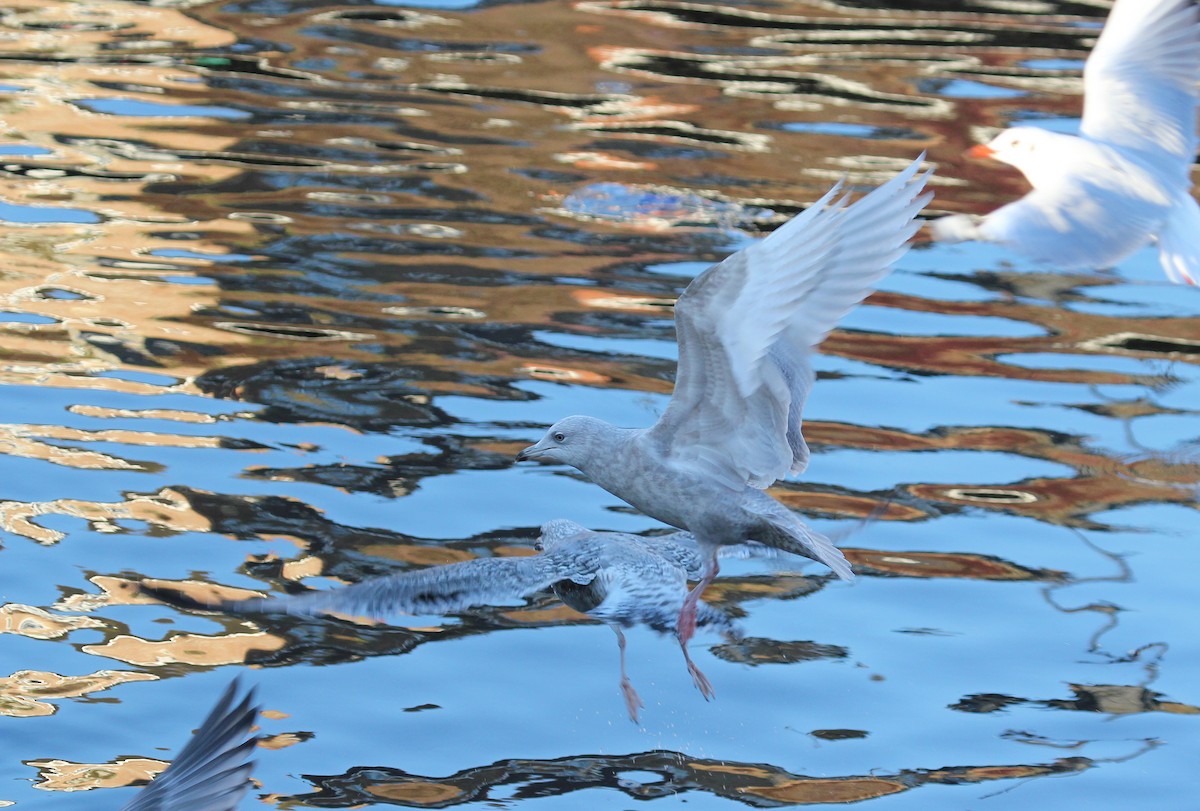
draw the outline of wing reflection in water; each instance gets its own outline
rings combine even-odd
[[[207,601],[143,583],[142,592],[178,606],[239,614],[346,615],[381,620],[403,614],[449,613],[528,596],[549,589],[568,606],[608,624],[616,632],[620,653],[620,685],[630,717],[636,722],[642,703],[626,674],[624,627],[642,623],[662,633],[677,632],[677,616],[687,594],[687,582],[701,576],[703,562],[698,545],[690,533],[680,532],[653,539],[624,533],[594,532],[565,519],[545,523],[538,545],[541,554],[526,557],[477,559],[370,579],[342,589],[260,599]],[[741,636],[726,612],[701,602],[698,614],[699,626],[719,630],[731,643]],[[708,700],[714,696],[710,683],[692,660],[684,641],[679,645],[697,688]],[[755,553],[755,546],[734,547],[730,553],[739,556]],[[771,555],[773,550],[762,549],[762,554]]]

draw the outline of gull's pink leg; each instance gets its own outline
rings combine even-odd
[[[682,605],[677,624],[677,636],[681,645],[685,646],[694,634],[697,620],[697,604],[701,594],[715,578],[719,571],[717,556],[718,547],[714,547],[711,552],[701,579],[694,588],[689,591]]]
[[[617,636],[619,649],[621,674],[620,685],[631,721],[638,722],[638,710],[645,706],[633,687],[627,675],[625,656],[626,642],[625,637],[621,629],[615,625],[610,625]]]
[[[699,582],[687,595],[683,603],[677,623],[677,637],[690,674],[696,687],[708,701],[716,696],[710,682],[694,663],[688,650],[688,643],[694,634],[697,622],[698,601],[702,593],[715,578],[719,570],[717,558],[718,547],[714,547],[707,558],[705,569]]]

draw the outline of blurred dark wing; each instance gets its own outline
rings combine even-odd
[[[248,759],[257,742],[250,732],[259,709],[252,689],[238,702],[239,682],[234,680],[203,724],[167,769],[137,795],[122,811],[231,811],[236,808],[249,786],[249,777],[254,763]]]

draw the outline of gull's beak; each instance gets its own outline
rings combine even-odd
[[[527,461],[533,458],[536,454],[536,445],[532,446],[529,446],[518,453],[514,459],[518,462]]]
[[[992,158],[997,152],[989,146],[983,144],[979,144],[968,149],[964,154],[972,158],[981,159]]]

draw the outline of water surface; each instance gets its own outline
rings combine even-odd
[[[1017,172],[961,155],[994,128],[1025,120],[1069,132],[1080,112],[1080,68],[1104,11],[1092,3],[789,2],[728,5],[629,0],[533,3],[71,3],[48,0],[0,16],[4,133],[0,179],[3,359],[0,363],[0,652],[0,799],[24,808],[120,807],[157,760],[169,760],[235,673],[258,685],[267,710],[253,796],[282,808],[496,806],[520,808],[741,808],[853,802],[884,808],[1191,808],[1200,710],[1200,645],[1193,599],[1200,458],[1200,291],[1167,285],[1150,250],[1109,271],[1065,275],[990,246],[919,245],[824,345],[805,429],[814,454],[808,473],[771,491],[823,531],[849,532],[876,510],[881,517],[842,540],[859,580],[834,583],[820,566],[731,563],[706,599],[742,615],[743,643],[700,635],[692,650],[718,693],[710,705],[693,689],[673,641],[641,627],[629,631],[630,675],[647,705],[637,726],[624,717],[612,632],[549,596],[392,626],[190,614],[134,596],[140,579],[270,591],[331,587],[385,572],[487,556],[528,554],[542,521],[563,516],[597,529],[649,532],[662,528],[565,468],[515,465],[512,457],[558,417],[582,411],[625,425],[647,425],[665,407],[675,368],[670,305],[694,273],[814,201],[839,177],[870,188],[925,150],[938,171],[932,212],[985,212],[1025,191]]]

